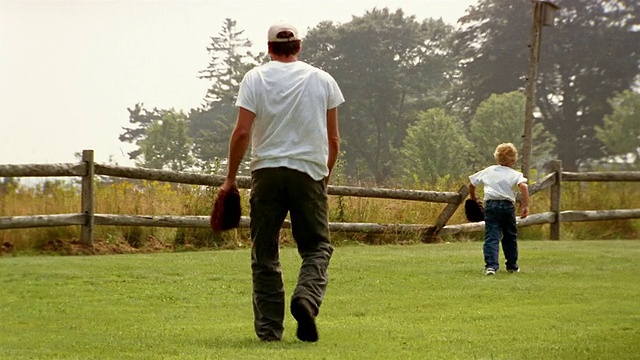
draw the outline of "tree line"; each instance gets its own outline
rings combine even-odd
[[[342,144],[341,170],[346,178],[378,184],[420,184],[469,174],[493,162],[492,152],[499,142],[512,142],[521,148],[525,114],[524,90],[529,62],[529,49],[533,5],[529,0],[479,0],[454,26],[432,18],[421,20],[397,10],[373,8],[345,23],[322,22],[307,31],[299,59],[324,69],[336,78],[347,100],[339,109]],[[560,7],[553,27],[544,28],[536,90],[531,167],[541,173],[547,161],[557,158],[563,161],[563,168],[573,171],[588,160],[637,152],[640,146],[640,4],[634,0],[556,0],[555,4]],[[141,103],[128,108],[130,126],[123,129],[119,140],[134,144],[136,149],[128,154],[139,166],[177,170],[224,171],[229,139],[238,112],[234,105],[239,84],[246,71],[269,60],[265,53],[251,53],[252,44],[234,20],[227,18],[206,49],[211,58],[209,65],[198,74],[202,79],[211,83],[200,107],[187,110],[146,108]]]

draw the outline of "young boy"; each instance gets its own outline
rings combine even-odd
[[[502,143],[495,149],[494,156],[498,164],[490,166],[470,176],[470,199],[477,201],[476,192],[476,187],[483,184],[484,190],[485,241],[483,247],[485,266],[485,275],[495,275],[499,267],[499,244],[502,232],[502,247],[506,261],[506,270],[512,274],[520,271],[517,263],[518,257],[517,231],[515,202],[516,196],[513,188],[517,185],[521,192],[521,218],[525,218],[528,214],[528,204],[529,200],[527,180],[522,173],[512,169],[517,160],[517,151],[513,143]]]

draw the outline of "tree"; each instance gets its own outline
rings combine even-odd
[[[596,126],[595,130],[597,139],[605,146],[605,153],[608,155],[619,155],[629,153],[637,153],[640,149],[640,94],[630,90],[626,90],[609,100],[609,103],[613,109],[612,113],[605,116],[602,127]]]
[[[548,130],[558,138],[557,151],[566,169],[575,170],[581,159],[599,157],[602,153],[595,135],[595,127],[602,125],[603,117],[612,110],[606,100],[616,93],[630,88],[639,73],[640,59],[640,4],[634,0],[556,0],[556,4],[560,6],[554,26],[544,29],[535,102],[541,117]],[[457,89],[450,98],[450,106],[458,106],[464,110],[468,121],[478,105],[492,94],[522,89],[525,83],[529,58],[529,48],[533,4],[527,1],[497,0],[481,0],[477,6],[471,7],[466,16],[460,19],[461,28],[456,37],[454,44],[461,75]]]
[[[400,175],[405,182],[422,183],[426,182],[435,183],[440,179],[448,176],[457,177],[469,174],[468,161],[467,161],[471,148],[471,143],[466,139],[462,123],[456,117],[446,114],[442,108],[434,108],[418,114],[418,120],[407,129],[407,134],[399,151],[401,160]]]
[[[470,125],[469,138],[475,148],[474,156],[470,158],[475,171],[496,162],[493,153],[499,143],[512,142],[517,147],[522,147],[523,139],[521,135],[525,116],[525,96],[520,92],[515,91],[504,94],[494,94],[479,105]],[[532,131],[533,141],[531,162],[534,168],[541,169],[543,165],[553,157],[555,144],[555,139],[545,128],[541,122],[535,122]]]
[[[204,96],[205,105],[199,109],[192,109],[189,115],[190,123],[189,134],[194,140],[194,155],[203,162],[207,162],[217,158],[223,158],[227,156],[229,138],[234,126],[237,114],[235,104],[240,82],[247,71],[265,61],[265,53],[259,53],[255,55],[249,50],[253,45],[251,41],[243,37],[244,30],[236,31],[236,21],[226,18],[218,36],[211,37],[211,44],[206,48],[211,57],[208,67],[200,72],[200,77],[213,83]]]
[[[193,152],[202,170],[207,169],[212,161],[217,161],[227,157],[228,149],[228,142],[235,123],[237,114],[237,110],[233,104],[219,102],[215,107],[207,109],[200,108],[191,110],[188,117],[190,125],[188,135],[194,139]]]
[[[466,15],[459,19],[460,27],[453,37],[452,49],[458,69],[458,79],[448,100],[449,107],[458,110],[464,117],[465,123],[469,123],[478,105],[492,94],[506,93],[523,87],[528,61],[528,54],[526,46],[530,32],[530,22],[525,21],[530,2],[498,0],[480,0],[477,6],[470,6]]]
[[[144,109],[142,102],[135,105],[133,109],[127,108],[129,115],[129,123],[133,124],[136,126],[131,128],[123,127],[124,132],[119,137],[119,141],[135,144],[138,148],[128,153],[129,159],[136,160],[142,153],[140,146],[142,141],[146,139],[149,127],[160,120],[166,111],[155,108],[151,111]]]
[[[139,142],[142,158],[135,163],[139,166],[157,169],[167,169],[175,171],[183,171],[187,170],[193,166],[195,162],[193,157],[190,152],[193,140],[187,135],[188,125],[187,119],[184,113],[172,110],[163,112],[161,119],[152,123],[147,129],[146,137]]]
[[[397,149],[401,146],[408,126],[414,120],[416,112],[436,106],[442,100],[449,82],[448,40],[453,30],[440,20],[426,20],[420,24],[413,16],[405,16],[401,9],[393,12],[386,8],[369,10],[361,17],[353,17],[351,21],[343,25],[336,25],[325,21],[309,31],[304,41],[301,59],[326,70],[336,78],[347,100],[340,110],[340,129],[343,140],[342,147],[345,151],[346,171],[348,176],[358,176],[358,170],[364,170],[365,176],[374,179],[376,183],[383,183],[392,175],[396,162]]]
[[[13,193],[18,189],[20,185],[20,181],[19,178],[13,177],[2,177],[4,178],[0,178],[0,195],[4,195],[6,194]]]
[[[172,168],[184,168],[196,165],[203,169],[210,169],[212,160],[227,157],[228,141],[235,122],[236,114],[235,101],[241,79],[248,70],[265,60],[263,52],[256,55],[247,50],[253,45],[248,39],[242,37],[243,31],[236,31],[236,22],[230,19],[226,19],[218,36],[211,38],[212,44],[206,48],[212,58],[207,68],[199,72],[200,78],[211,81],[212,85],[205,95],[203,105],[196,109],[191,109],[187,119],[182,112],[178,113],[173,110],[160,109],[146,110],[141,102],[129,110],[129,122],[135,126],[122,128],[126,130],[119,137],[120,141],[136,144],[138,148],[128,153],[130,158],[136,160],[137,164],[157,168],[167,167]],[[179,143],[189,147],[180,150],[171,146]],[[159,163],[165,160],[170,161],[164,165]],[[169,136],[164,140],[161,136]],[[183,134],[183,127],[187,132]]]

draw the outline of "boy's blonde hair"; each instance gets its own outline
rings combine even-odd
[[[505,166],[513,166],[517,160],[518,156],[516,147],[511,143],[502,143],[497,146],[494,153],[494,157],[498,164]]]

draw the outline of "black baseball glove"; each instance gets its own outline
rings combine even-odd
[[[218,232],[237,228],[239,225],[241,214],[240,194],[237,187],[233,187],[229,191],[225,191],[219,189],[214,202],[212,212],[210,218],[210,224],[213,232]]]
[[[465,202],[465,213],[466,217],[469,222],[477,222],[484,221],[484,210],[482,202],[477,200],[467,199]]]

